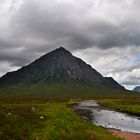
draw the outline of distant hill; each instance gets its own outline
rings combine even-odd
[[[133,91],[140,92],[140,86],[138,86],[134,88]]]
[[[23,67],[20,69],[16,71],[10,72],[6,74],[0,78],[0,87],[6,87],[22,85],[36,85],[41,84],[62,83],[70,83],[82,85],[86,84],[87,85],[102,85],[108,87],[124,90],[124,87],[117,83],[113,78],[109,77],[104,77],[98,72],[89,65],[87,64],[82,60],[72,55],[69,51],[62,47],[59,48],[48,53],[28,65]]]

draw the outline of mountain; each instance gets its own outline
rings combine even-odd
[[[123,87],[111,77],[104,77],[105,83],[111,87],[113,88],[124,89],[124,87]]]
[[[138,86],[134,88],[133,91],[140,92],[140,86]]]
[[[123,89],[125,88],[123,87],[116,82],[113,78],[109,78],[105,77],[105,78],[98,72],[89,65],[87,64],[82,60],[72,55],[69,51],[62,47],[59,48],[48,53],[28,65],[23,67],[20,69],[16,71],[10,72],[6,74],[0,78],[0,87],[4,87],[16,85],[30,85],[43,84],[60,83],[58,82],[67,83],[73,83],[95,85],[102,85],[114,88]]]

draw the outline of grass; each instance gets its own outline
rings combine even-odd
[[[115,137],[104,129],[104,128],[96,126],[86,121],[82,120],[76,115],[74,111],[68,108],[67,104],[72,103],[76,100],[83,99],[99,99],[100,103],[108,107],[111,107],[122,111],[126,111],[132,113],[139,113],[140,105],[139,100],[140,102],[140,96],[137,94],[131,92],[125,91],[116,90],[104,87],[94,86],[66,85],[58,84],[52,84],[54,85],[21,86],[16,87],[12,87],[5,89],[0,89],[0,140],[120,140],[120,138]]]
[[[107,107],[118,110],[122,112],[124,112],[140,116],[140,98],[127,98],[125,99],[119,99],[115,100],[109,99],[100,100],[99,103],[104,106]]]
[[[86,121],[82,120],[76,115],[74,111],[67,107],[67,103],[61,102],[48,102],[47,99],[30,97],[4,97],[3,100],[0,96],[0,140],[119,140],[121,139],[113,136],[103,128],[102,127],[98,127]],[[71,102],[73,102],[72,99]]]
[[[63,104],[51,104],[47,106],[49,107],[44,107],[41,111],[42,114],[47,114],[46,119],[44,123],[44,129],[38,132],[38,129],[33,136],[38,139],[51,140],[96,140],[103,140],[101,139],[108,140],[116,139],[120,140],[119,139],[114,137],[104,129],[100,127],[98,127],[86,121],[80,120],[78,116],[76,116],[74,112],[70,109],[69,109]],[[48,118],[50,119],[47,119]]]
[[[132,93],[131,92],[118,90],[97,85],[91,86],[86,86],[69,84],[52,84],[50,85],[44,84],[40,85],[36,85],[26,86],[19,86],[6,88],[0,89],[0,95],[8,95],[25,96],[42,96],[54,98],[79,98],[90,97],[88,98],[95,97],[93,98],[98,97],[105,98],[111,96],[109,97],[114,96],[116,99],[116,96],[125,96],[132,95]],[[135,95],[137,95],[136,93]]]

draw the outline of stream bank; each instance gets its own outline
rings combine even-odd
[[[134,140],[140,140],[140,117],[116,111],[101,106],[94,100],[85,100],[87,101],[83,101],[79,102],[76,106],[73,106],[73,108],[76,112],[81,118],[89,121],[93,123],[98,126],[101,126],[109,130],[112,134],[122,137],[126,140],[130,140],[130,138]]]

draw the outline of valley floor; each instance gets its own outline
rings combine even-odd
[[[69,99],[63,100],[65,99],[54,99],[42,97],[38,97],[4,96],[0,96],[0,140],[122,140],[118,136],[112,134],[105,129],[101,127],[96,126],[87,121],[80,119],[73,110],[67,106],[75,101]],[[127,110],[131,110],[134,113],[139,113],[140,103],[138,97],[136,101],[136,99],[129,98],[128,105],[130,108]],[[108,100],[100,100],[100,102],[106,106],[117,109],[114,105],[114,99]],[[119,103],[124,112],[127,108],[123,106],[123,101],[118,101],[119,99],[115,100],[115,102],[118,106]],[[130,107],[132,104],[133,108]],[[120,136],[122,135],[117,135]]]
[[[68,107],[69,103],[71,103],[74,101],[67,102],[49,101],[48,100],[43,98],[21,97],[8,97],[4,96],[6,97],[0,97],[0,140],[121,140],[121,138],[116,138],[118,137],[114,136],[104,128],[96,126],[87,121],[83,120],[80,119],[73,110]]]

